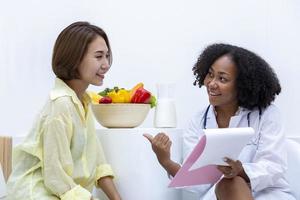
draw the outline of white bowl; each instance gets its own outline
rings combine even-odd
[[[98,122],[103,126],[109,128],[131,128],[139,126],[145,119],[150,109],[150,104],[144,104],[124,103],[113,103],[109,104],[92,104],[92,109],[95,117]]]

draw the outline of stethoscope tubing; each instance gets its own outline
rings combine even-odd
[[[207,117],[210,106],[211,105],[209,105],[206,110],[204,116],[203,129],[206,129],[207,121]],[[251,113],[250,111],[247,115],[248,128],[249,126],[250,128],[250,117]],[[260,108],[259,109],[259,119],[260,121],[261,117],[262,112]]]

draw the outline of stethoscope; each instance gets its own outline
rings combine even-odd
[[[209,105],[206,110],[204,116],[203,129],[206,129],[207,121],[207,117],[210,106],[211,105]],[[249,126],[250,128],[250,117],[251,113],[250,111],[247,115],[248,128]],[[261,109],[259,107],[259,121],[260,121],[262,113]]]

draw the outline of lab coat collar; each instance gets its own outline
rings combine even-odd
[[[250,112],[252,111],[248,109],[243,107],[239,107],[234,116],[231,117],[229,127],[236,127],[236,125],[240,122],[242,118]],[[207,121],[206,128],[218,128],[218,125],[216,120],[217,112],[215,111],[215,107],[211,105],[207,114]]]
[[[217,114],[215,110],[214,106],[211,105],[209,108],[208,112],[206,118],[207,116],[206,120],[207,124],[206,122],[206,128],[218,128],[218,125],[216,119],[216,114]]]

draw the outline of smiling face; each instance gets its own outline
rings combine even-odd
[[[105,41],[102,37],[98,36],[89,44],[87,51],[84,56],[78,68],[78,71],[81,82],[82,81],[88,85],[90,84],[98,86],[102,85],[105,73],[109,70],[110,66],[109,62],[109,58],[110,56],[108,52],[108,48]]]
[[[236,83],[237,73],[237,67],[228,55],[224,55],[219,58],[213,63],[208,72],[204,80],[204,84],[207,89],[210,104],[216,107],[238,106],[237,95]]]

